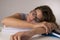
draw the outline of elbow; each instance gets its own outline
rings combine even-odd
[[[9,18],[5,18],[1,20],[1,22],[4,26],[6,24],[8,20],[7,19]]]
[[[3,24],[7,23],[6,22],[6,19],[2,19],[1,22]]]

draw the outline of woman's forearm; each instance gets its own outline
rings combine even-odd
[[[46,33],[46,29],[42,27],[39,28],[36,28],[30,31],[30,33],[32,33],[32,35],[35,35],[35,34],[43,34]],[[58,27],[55,25],[55,23],[50,23],[46,25],[49,25],[49,26],[46,27],[51,27],[50,29],[51,31],[55,29]],[[52,27],[54,27],[52,28]],[[51,25],[50,25],[51,24]],[[49,32],[50,32],[50,31]]]
[[[22,20],[14,18],[4,18],[6,19],[2,20],[2,23],[8,27],[10,26],[11,27],[22,28],[33,28],[34,24],[32,24]]]
[[[36,34],[42,34],[46,33],[46,32],[45,28],[37,28],[31,31],[35,32],[33,33]]]
[[[27,33],[31,35],[29,36],[33,36],[37,34],[42,34],[46,33],[46,30],[43,28],[38,28],[34,29],[30,30],[32,31],[27,31],[30,33]]]

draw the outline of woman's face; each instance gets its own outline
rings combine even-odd
[[[35,23],[39,22],[42,18],[43,17],[42,12],[42,11],[38,9],[36,10],[32,10],[27,16],[27,21],[31,23]]]

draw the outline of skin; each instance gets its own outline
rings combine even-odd
[[[20,20],[21,18],[20,18],[20,14],[19,13],[16,14],[5,18],[2,20],[2,23],[8,27],[8,26],[12,26],[16,28],[33,28],[31,31],[27,31],[27,32],[19,32],[11,36],[10,40],[21,40],[21,38],[23,38],[24,36],[27,37],[26,40],[29,40],[34,35],[36,34],[43,34],[43,33],[48,33],[55,29],[56,27],[53,26],[56,26],[56,25],[53,25],[54,23],[49,23],[44,21],[40,23],[38,23],[33,20],[35,18],[32,14],[34,11],[31,12],[26,16],[26,21],[23,20]],[[41,10],[38,9],[36,10],[35,10],[37,14],[37,18],[42,19],[43,17]],[[23,26],[21,27],[21,26]],[[8,21],[7,21],[8,20]],[[24,24],[24,25],[23,24]],[[54,27],[54,28],[53,27]]]
[[[38,10],[32,11],[27,15],[27,22],[30,22],[35,24],[36,22],[32,19],[36,18],[32,15],[34,14],[32,13],[37,14],[37,18],[42,19],[43,16],[41,10],[37,9]]]

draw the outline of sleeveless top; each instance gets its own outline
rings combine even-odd
[[[26,16],[27,14],[22,13],[20,14],[21,16],[21,20],[26,20]]]

